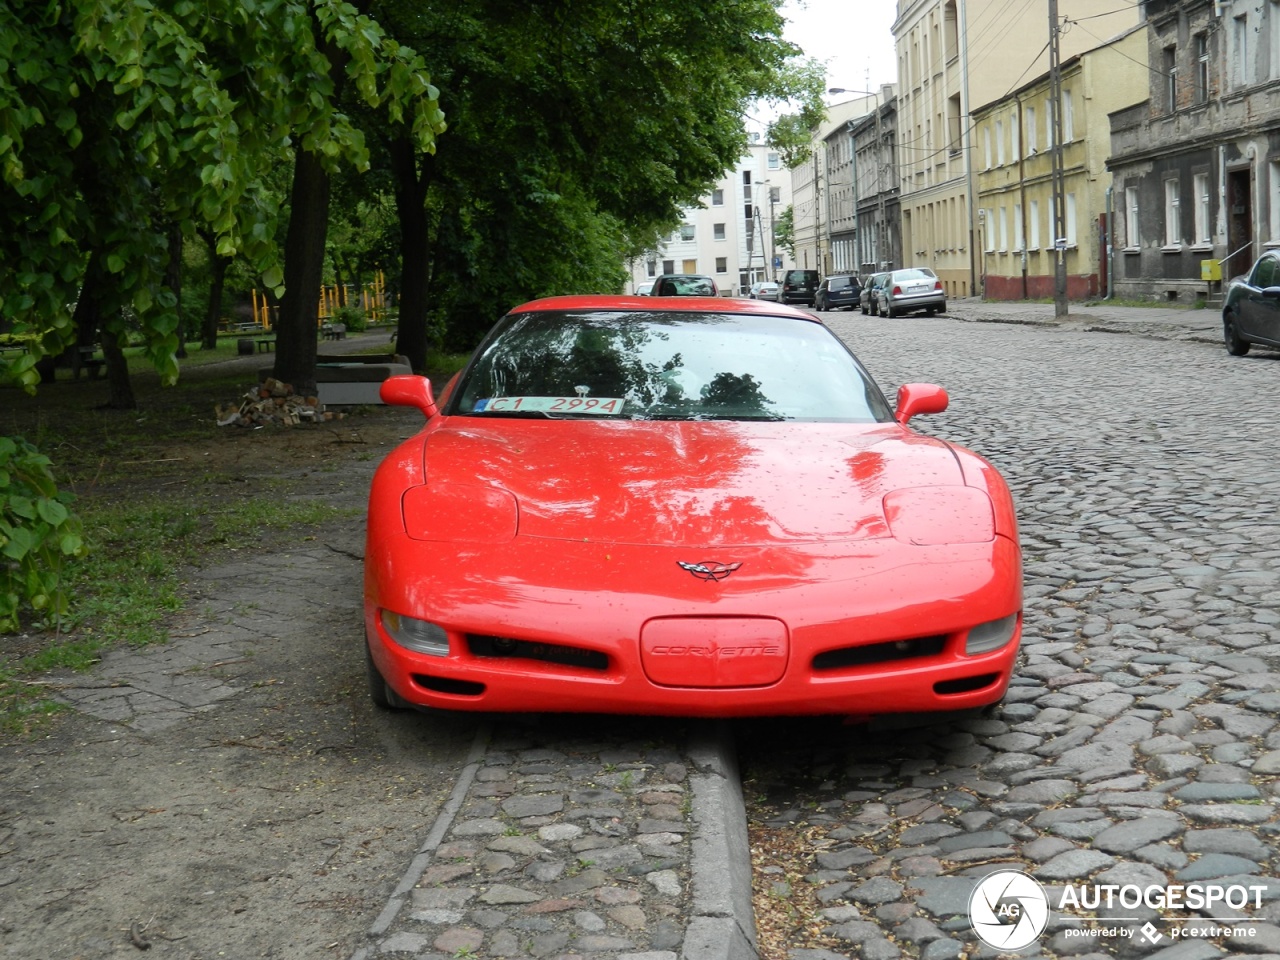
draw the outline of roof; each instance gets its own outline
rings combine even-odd
[[[813,314],[784,304],[741,298],[693,296],[662,297],[617,295],[579,295],[544,298],[526,303],[512,309],[512,313],[558,310],[583,310],[654,311],[705,313],[727,313],[776,316],[820,322]]]

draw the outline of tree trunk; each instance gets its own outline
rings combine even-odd
[[[182,288],[181,284],[183,241],[181,225],[175,221],[168,228],[168,256],[164,281],[165,285],[174,296],[173,309],[178,319],[176,330],[178,341],[176,355],[179,359],[187,358],[186,344],[187,336],[187,325],[181,309],[181,298]]]
[[[428,298],[431,256],[430,225],[426,201],[430,182],[430,156],[422,157],[422,171],[418,167],[418,154],[411,141],[403,136],[390,141],[389,148],[401,235],[401,278],[399,296],[399,314],[396,351],[408,359],[413,370],[420,373],[425,372],[428,349],[439,345],[428,341]]]
[[[285,241],[284,296],[281,301],[277,327],[276,361],[274,371],[276,378],[292,385],[296,392],[312,397],[316,391],[317,322],[323,271],[330,191],[330,178],[317,156],[298,145],[296,149],[294,174],[291,191],[289,223]]]
[[[111,396],[103,407],[119,410],[132,410],[137,408],[125,357],[117,334],[106,325],[102,325],[101,338]]]
[[[221,256],[216,252],[217,240],[212,234],[206,234],[205,238],[208,246],[211,275],[208,305],[203,324],[201,342],[202,349],[211,350],[216,348],[219,321],[221,316],[223,294],[226,275],[232,261],[231,257]]]

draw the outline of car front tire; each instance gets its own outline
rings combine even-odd
[[[365,647],[367,680],[369,696],[374,706],[381,710],[390,711],[406,710],[410,705],[396,694],[378,671],[366,642]]]
[[[1235,317],[1229,314],[1224,314],[1224,341],[1227,352],[1233,356],[1244,356],[1249,352],[1251,344],[1241,337],[1237,328]]]

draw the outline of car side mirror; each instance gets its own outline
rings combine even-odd
[[[417,407],[429,419],[439,412],[429,379],[418,375],[396,375],[388,378],[382,382],[379,392],[382,402],[389,405]]]
[[[908,383],[900,386],[897,393],[897,407],[894,419],[903,426],[914,416],[920,414],[940,413],[947,409],[949,402],[948,394],[941,386],[925,383]]]
[[[1280,286],[1269,286],[1261,289],[1261,294],[1264,298],[1271,299],[1280,299]]]

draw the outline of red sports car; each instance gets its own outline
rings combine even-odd
[[[969,451],[908,429],[912,415],[945,410],[948,395],[937,385],[907,384],[898,391],[896,412],[846,346],[811,314],[775,303],[718,298],[574,297],[534,301],[504,316],[436,401],[426,378],[400,375],[382,384],[384,401],[421,408],[426,426],[379,465],[370,494],[365,569],[365,610],[370,691],[376,704],[481,711],[595,712],[726,717],[777,714],[869,715],[975,708],[999,701],[1009,682],[1021,634],[1021,558],[1014,510],[1006,484],[991,464]]]

